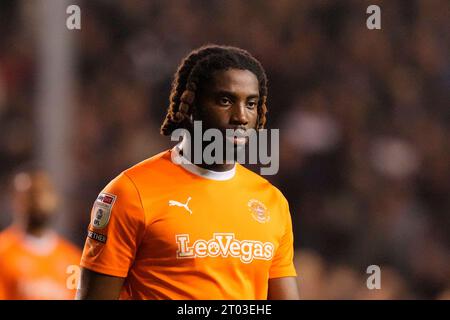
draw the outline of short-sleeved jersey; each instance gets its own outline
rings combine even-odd
[[[80,266],[99,273],[126,278],[120,295],[120,299],[267,299],[268,279],[281,277],[296,276],[293,260],[293,239],[291,219],[287,202],[281,192],[260,176],[237,163],[232,170],[221,173],[207,170],[191,164],[177,164],[179,154],[176,147],[144,161],[121,173],[102,190],[95,202],[91,214],[91,220]]]
[[[76,279],[72,283],[70,277],[80,275],[78,270],[81,256],[81,251],[76,247],[54,233],[38,238],[28,236],[17,227],[11,227],[0,234],[0,299],[5,300],[65,300],[74,299],[76,291]],[[73,286],[67,285],[75,282]]]

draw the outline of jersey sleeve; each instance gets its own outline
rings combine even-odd
[[[295,268],[293,261],[294,251],[293,240],[292,221],[287,200],[282,196],[283,207],[284,225],[284,232],[281,238],[280,243],[275,253],[269,272],[269,279],[274,278],[297,276]]]
[[[10,272],[10,268],[8,268],[8,260],[4,253],[0,251],[0,257],[3,257],[0,260],[0,300],[11,300],[16,298],[16,287],[14,279]]]
[[[8,298],[7,291],[8,293],[6,281],[5,277],[3,273],[0,273],[0,300],[7,300]],[[0,268],[1,266],[3,271],[4,270],[3,267],[0,261]]]
[[[88,234],[83,251],[80,265],[85,268],[100,273],[118,277],[126,277],[136,255],[141,240],[145,231],[145,219],[140,196],[136,187],[130,178],[124,173],[122,173],[104,188],[95,201],[91,211],[91,220],[88,229]]]

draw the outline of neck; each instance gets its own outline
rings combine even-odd
[[[43,236],[48,233],[49,229],[45,226],[32,226],[30,225],[26,227],[25,232],[30,235],[35,237],[39,238]]]
[[[223,164],[217,163],[209,164],[205,163],[203,157],[201,157],[201,163],[194,162],[195,142],[186,135],[185,135],[180,145],[180,154],[182,155],[186,153],[186,150],[189,150],[191,157],[190,161],[197,166],[209,170],[219,172],[223,172],[232,170],[235,166],[235,162],[229,163],[221,163]],[[206,146],[202,145],[201,150],[202,154],[205,147]]]
[[[16,226],[26,234],[34,237],[39,238],[43,237],[45,235],[51,230],[47,224],[27,222],[16,222]]]
[[[233,169],[235,165],[234,163],[230,164],[214,164],[210,165],[202,163],[203,164],[199,164],[200,167],[206,169],[213,171],[221,172],[228,171]]]

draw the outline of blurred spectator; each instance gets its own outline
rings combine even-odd
[[[0,233],[0,299],[15,300],[54,299],[61,300],[74,298],[77,278],[74,281],[75,285],[69,281],[72,272],[77,277],[77,267],[81,257],[80,250],[56,234],[51,227],[51,221],[58,207],[56,194],[48,177],[44,172],[37,170],[22,171],[13,177],[13,198],[14,221],[10,227]],[[75,269],[68,268],[75,265]],[[68,288],[68,284],[74,288]]]

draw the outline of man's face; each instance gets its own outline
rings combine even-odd
[[[15,207],[18,214],[29,223],[36,225],[43,225],[49,222],[55,212],[57,201],[57,197],[53,186],[47,174],[40,172],[34,172],[32,173],[21,173],[16,176],[14,180],[15,196]]]
[[[250,129],[256,129],[258,114],[257,109],[259,98],[259,85],[257,77],[251,71],[236,69],[231,69],[213,72],[211,83],[207,84],[199,97],[197,104],[198,116],[193,120],[202,120],[203,131],[210,128],[219,129],[225,135],[225,129],[241,129],[245,130]],[[245,143],[245,139],[238,138],[234,140],[234,144],[240,144]]]

